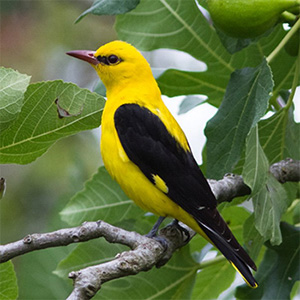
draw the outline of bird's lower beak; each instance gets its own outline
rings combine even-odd
[[[99,64],[99,62],[95,56],[94,57],[95,51],[83,50],[73,50],[75,51],[70,51],[65,54],[67,54],[74,57],[85,61],[91,64],[95,65]]]

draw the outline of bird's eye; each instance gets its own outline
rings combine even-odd
[[[120,61],[119,57],[115,55],[110,55],[107,59],[109,64],[115,64]]]

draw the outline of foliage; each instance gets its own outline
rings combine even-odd
[[[204,150],[204,169],[210,178],[221,178],[225,173],[240,170],[246,183],[252,188],[250,199],[253,204],[253,212],[231,204],[223,209],[223,215],[240,242],[244,244],[258,264],[257,280],[261,285],[254,292],[245,286],[237,289],[236,297],[245,299],[288,298],[295,282],[300,279],[297,265],[299,250],[299,230],[295,225],[299,220],[299,205],[293,205],[297,192],[297,184],[281,185],[268,172],[270,164],[287,157],[299,160],[299,124],[295,122],[293,115],[293,100],[295,88],[299,83],[300,56],[290,56],[279,43],[290,33],[283,30],[282,26],[276,26],[266,36],[244,43],[223,35],[221,40],[214,27],[210,25],[194,0],[165,0],[155,1],[147,0],[122,2],[117,6],[109,6],[109,0],[98,0],[78,18],[80,19],[88,13],[117,15],[115,27],[119,38],[129,42],[141,50],[152,50],[160,48],[168,48],[183,51],[206,63],[206,70],[199,72],[167,70],[157,79],[163,94],[170,96],[206,94],[207,100],[191,97],[186,99],[181,108],[181,114],[206,102],[218,107],[218,112],[208,123],[206,128],[207,144]],[[29,164],[45,153],[59,139],[99,126],[104,102],[103,97],[75,85],[58,80],[29,84],[29,77],[7,68],[0,68],[0,107],[1,127],[0,142],[1,164]],[[170,262],[161,269],[148,272],[106,283],[97,297],[105,299],[123,298],[128,299],[215,299],[234,282],[235,271],[225,260],[213,259],[208,262],[203,260],[207,243],[197,236],[185,247],[176,253]],[[100,167],[98,171],[61,211],[60,217],[72,227],[86,221],[102,219],[122,227],[143,233],[150,229],[155,217],[141,212],[108,175],[104,168]],[[125,248],[99,240],[85,243],[69,249],[67,255],[59,263],[54,273],[65,279],[68,272],[93,264],[109,260]],[[0,274],[9,280],[1,281],[0,290],[4,299],[17,299],[16,281],[12,262],[1,265]],[[234,44],[244,46],[229,52],[225,46]],[[268,110],[273,116],[262,119]],[[280,222],[288,219],[290,224]],[[299,20],[294,26],[299,26]]]
[[[0,265],[0,298],[9,300],[10,299],[16,299],[18,296],[18,288],[16,276],[15,274],[13,265],[11,261],[6,262]]]

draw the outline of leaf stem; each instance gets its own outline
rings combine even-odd
[[[225,257],[220,255],[221,256],[218,256],[213,259],[212,259],[202,262],[198,265],[198,269],[203,269],[210,266],[217,264],[224,261],[225,259]]]
[[[286,11],[284,11],[281,15],[281,16],[285,21],[290,22],[294,22],[296,19],[297,18],[296,15],[290,12]]]
[[[298,19],[298,20],[290,30],[281,41],[277,46],[269,55],[266,59],[268,63],[269,65],[270,63],[282,49],[289,40],[296,32],[300,27],[300,19]]]

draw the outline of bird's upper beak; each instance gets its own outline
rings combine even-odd
[[[67,54],[74,57],[85,61],[89,63],[94,65],[98,65],[99,63],[99,62],[95,56],[94,57],[95,51],[85,50],[73,50],[75,51],[70,51],[65,54]]]

